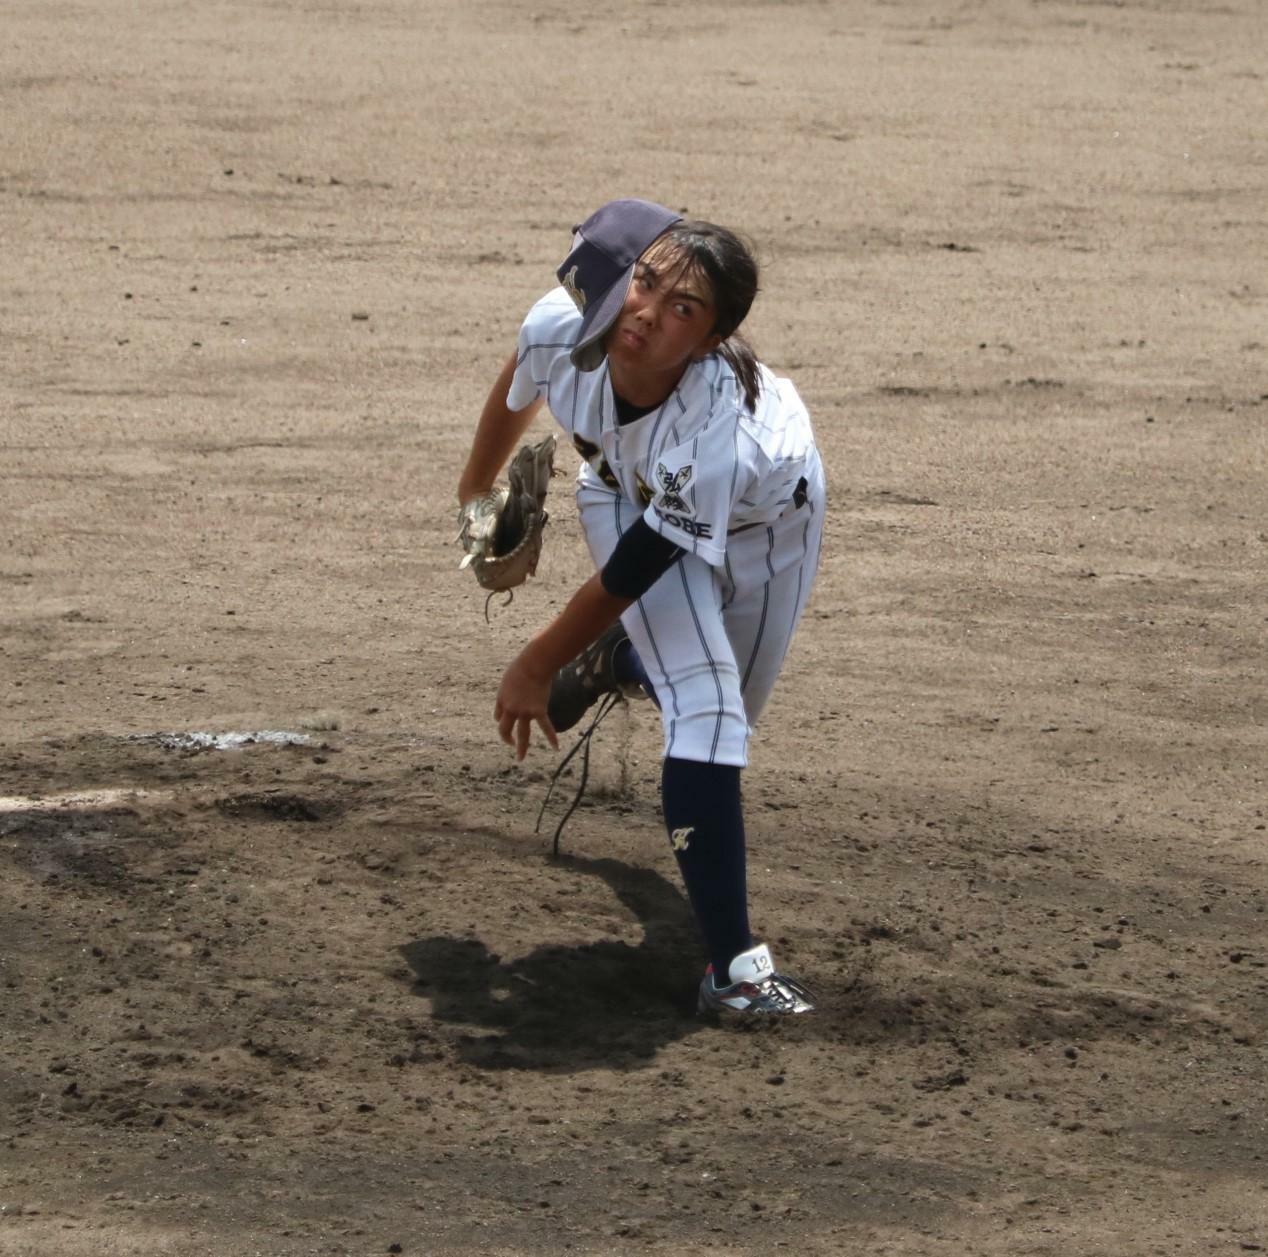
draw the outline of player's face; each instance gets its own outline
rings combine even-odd
[[[719,345],[721,338],[714,333],[716,312],[707,282],[669,246],[653,245],[638,262],[624,307],[604,341],[617,385],[649,394],[663,388],[666,397],[691,361],[704,357]]]

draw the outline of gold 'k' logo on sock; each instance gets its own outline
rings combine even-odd
[[[694,832],[694,827],[681,827],[673,830],[670,837],[671,846],[674,851],[686,851],[689,845],[689,838]]]

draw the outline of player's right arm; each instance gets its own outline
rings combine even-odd
[[[517,354],[512,354],[503,367],[489,393],[479,418],[468,459],[458,483],[458,502],[462,505],[490,490],[497,477],[543,404],[540,396],[521,409],[513,410],[508,407],[507,399],[517,364]]]
[[[557,671],[595,640],[682,556],[683,550],[656,533],[640,519],[624,533],[604,568],[586,581],[552,622],[534,637],[506,669],[500,685],[494,713],[502,739],[514,748],[521,761],[527,752],[533,723],[538,724],[551,746],[558,750],[558,739],[547,715],[551,680]]]

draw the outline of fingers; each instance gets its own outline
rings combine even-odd
[[[499,701],[495,706],[495,718],[497,722],[501,739],[515,750],[517,760],[522,761],[526,755],[530,744],[533,723],[537,723],[550,746],[557,751],[559,747],[558,737],[549,719],[545,714],[523,713],[517,715],[507,711]]]
[[[538,718],[538,723],[542,731],[548,742],[554,750],[558,751],[559,747],[559,743],[557,734],[548,716],[543,715]]]
[[[499,704],[495,711],[495,717],[497,721],[501,740],[513,746],[513,738],[512,733],[515,722],[514,716],[503,710]]]

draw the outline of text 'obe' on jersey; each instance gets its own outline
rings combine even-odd
[[[663,510],[658,506],[652,505],[657,517],[667,524],[678,529],[691,536],[704,539],[713,537],[712,529],[710,525]]]

